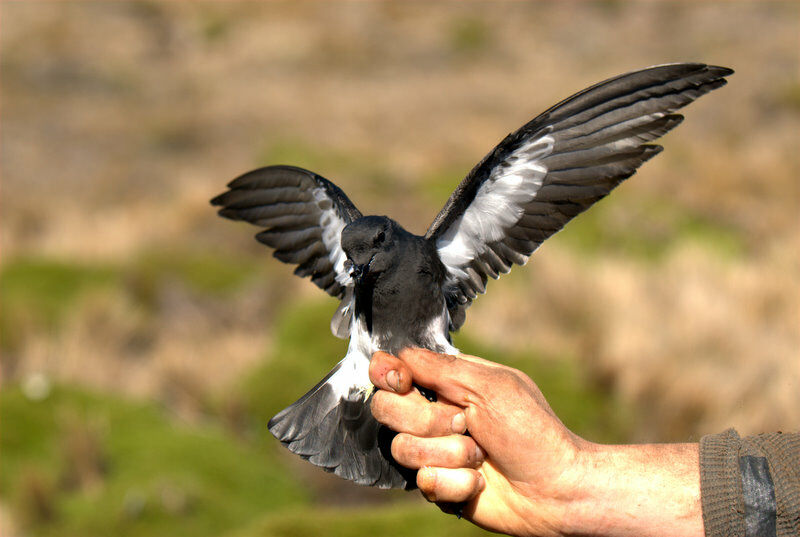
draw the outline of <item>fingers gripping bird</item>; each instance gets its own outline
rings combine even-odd
[[[330,324],[333,335],[350,339],[346,356],[310,391],[270,420],[268,430],[293,452],[323,468],[356,483],[387,488],[413,488],[414,476],[393,460],[388,447],[393,434],[374,420],[368,404],[374,389],[367,376],[370,357],[378,349],[392,353],[411,345],[446,353],[457,353],[449,336],[465,322],[465,311],[478,294],[484,293],[488,277],[497,278],[515,264],[522,265],[543,241],[561,229],[567,222],[607,194],[663,148],[649,143],[676,127],[684,118],[674,112],[702,95],[724,85],[732,69],[691,63],[657,66],[611,78],[569,97],[508,135],[460,183],[423,237],[411,234],[388,216],[364,216],[337,186],[313,172],[290,166],[267,166],[242,175],[228,184],[229,190],[212,200],[222,217],[246,221],[264,229],[255,238],[273,249],[275,258],[297,266],[294,271],[341,301]]]

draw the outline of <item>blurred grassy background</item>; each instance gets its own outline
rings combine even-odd
[[[662,141],[667,150],[608,198],[545,244],[524,269],[516,269],[476,302],[456,343],[464,350],[523,369],[535,379],[566,424],[591,440],[609,442],[688,440],[735,425],[744,433],[796,428],[800,418],[800,272],[798,250],[800,91],[798,52],[800,9],[795,2],[676,3],[342,2],[335,3],[5,2],[0,7],[0,170],[2,174],[0,290],[0,533],[4,535],[92,535],[439,535],[483,533],[428,506],[415,494],[359,489],[287,455],[265,431],[265,419],[297,397],[341,357],[346,345],[327,331],[335,303],[275,260],[251,237],[255,230],[218,219],[206,201],[237,175],[263,164],[286,163],[305,166],[337,182],[364,212],[392,215],[414,232],[422,232],[462,176],[508,132],[567,95],[612,75],[661,62],[697,60],[735,68],[729,85],[688,108],[686,122]]]

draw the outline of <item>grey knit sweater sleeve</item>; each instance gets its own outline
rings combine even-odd
[[[800,433],[770,433],[741,438],[732,428],[720,434],[705,436],[700,443],[701,499],[705,532],[707,537],[737,536],[748,537],[763,536],[767,537],[800,536]]]

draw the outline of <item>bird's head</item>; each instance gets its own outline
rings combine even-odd
[[[348,258],[344,265],[357,284],[374,282],[377,277],[395,262],[396,253],[399,236],[399,227],[393,220],[384,216],[366,216],[352,222],[343,229],[341,236],[341,247]]]

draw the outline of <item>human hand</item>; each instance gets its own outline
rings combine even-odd
[[[515,535],[704,535],[699,496],[698,444],[665,444],[626,446],[603,446],[586,441],[569,431],[553,412],[535,383],[520,371],[468,355],[448,356],[421,349],[404,349],[397,357],[378,351],[370,361],[370,379],[379,389],[372,398],[372,411],[377,420],[399,433],[392,442],[391,453],[400,464],[418,470],[417,484],[423,494],[446,511],[463,502],[462,516],[488,530]],[[412,388],[412,381],[438,393],[438,400],[433,404]]]
[[[584,441],[569,431],[556,416],[533,381],[519,371],[472,356],[447,356],[420,349],[405,349],[397,357],[377,352],[370,363],[370,379],[380,390],[372,398],[372,412],[378,420],[399,433],[392,444],[392,454],[399,463],[419,470],[417,484],[425,496],[447,509],[449,502],[467,502],[462,511],[464,517],[490,530],[519,535],[538,535],[559,534],[561,522],[582,478],[582,466],[578,461]],[[437,403],[430,403],[410,386],[414,382],[435,390],[439,397]]]

